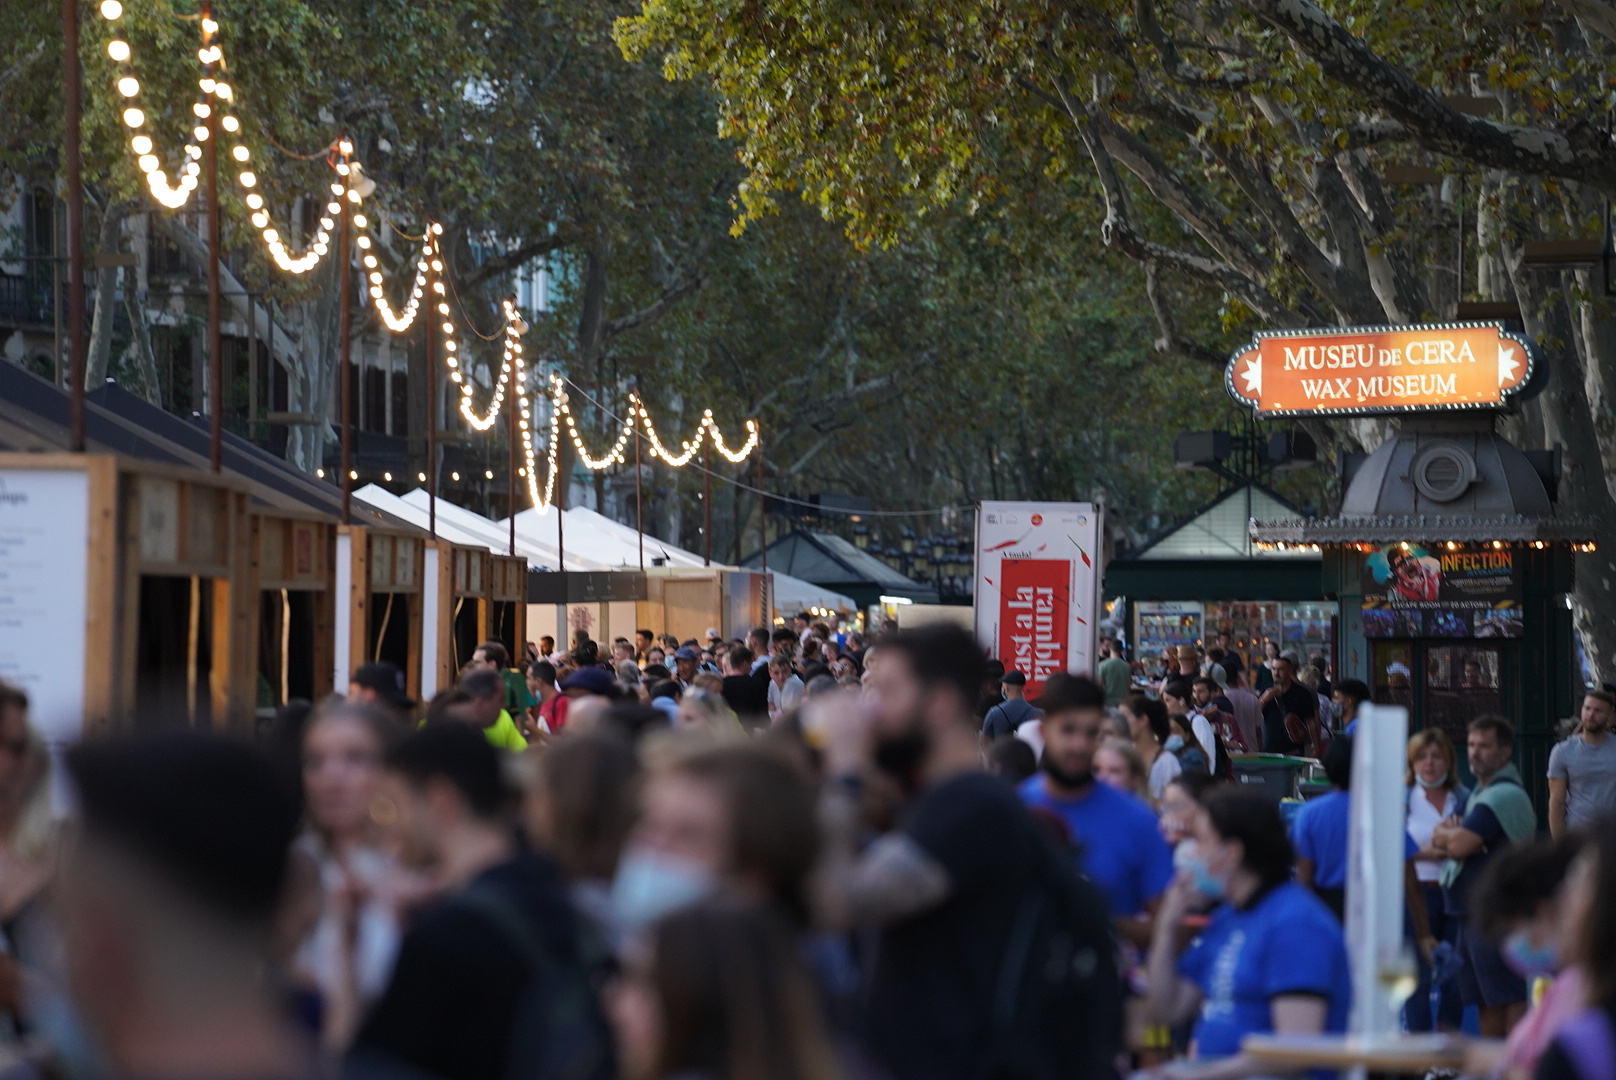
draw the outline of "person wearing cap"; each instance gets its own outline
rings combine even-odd
[[[481,667],[466,672],[459,680],[458,689],[467,694],[470,700],[450,705],[447,712],[450,718],[466,722],[482,730],[489,743],[498,749],[514,752],[525,750],[528,745],[509,712],[503,706],[506,696],[506,686],[499,672],[486,667]]]
[[[400,721],[407,721],[416,703],[406,694],[406,679],[403,671],[390,662],[378,661],[361,665],[352,675],[347,699],[352,703],[380,708]]]
[[[675,663],[676,677],[683,690],[688,690],[698,671],[701,657],[699,652],[693,647],[686,645],[677,649],[673,655]]]
[[[1025,699],[1026,678],[1023,672],[1012,670],[1006,672],[1000,682],[1003,700],[991,707],[984,719],[981,735],[984,744],[990,744],[1000,738],[1014,734],[1022,723],[1039,715],[1039,711]]]

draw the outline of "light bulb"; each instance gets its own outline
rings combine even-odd
[[[244,171],[239,175],[239,179],[242,186],[250,188],[256,185],[256,177],[251,171]]]
[[[193,105],[193,111],[197,117],[205,119],[211,115],[211,108],[207,103],[198,102]]]
[[[335,226],[331,218],[327,217],[322,217],[320,220],[320,225],[322,230],[328,230]]]
[[[232,97],[233,91],[229,84],[225,83],[218,83],[215,90],[216,96],[223,100],[229,101]]]
[[[384,481],[391,482],[393,478],[391,472],[384,472]]]
[[[221,119],[221,126],[228,132],[236,132],[240,127],[239,121],[234,115],[227,115]]]
[[[139,108],[130,108],[125,110],[122,117],[125,124],[131,128],[138,128],[142,126],[145,119],[144,114]]]
[[[368,219],[362,214],[355,214],[353,219],[354,225],[358,228],[366,228],[368,225]]]
[[[460,480],[460,475],[457,471],[451,473],[451,479],[457,482]]]
[[[378,262],[375,256],[367,254],[363,259],[363,264],[368,268],[373,269],[377,267]]]
[[[185,154],[192,159],[200,159],[202,152],[200,148],[194,145],[187,145],[185,148]]]
[[[242,145],[236,145],[232,151],[232,155],[236,160],[244,162],[248,160],[249,156],[248,148]]]
[[[347,192],[348,200],[356,204],[362,200],[360,194],[357,190],[350,190]]]
[[[418,482],[426,482],[426,473],[422,472],[418,474]]]
[[[261,229],[266,227],[269,222],[269,216],[261,211],[251,215],[251,220],[254,226]]]
[[[312,247],[316,255],[322,256],[326,253],[328,249],[326,244],[322,242],[318,242]]]
[[[344,155],[353,153],[353,144],[347,139],[342,139],[339,144],[339,149]]]
[[[432,231],[434,235],[441,235],[443,230],[441,224],[435,223],[432,226]]]
[[[198,176],[200,172],[200,165],[194,161],[190,161],[185,166],[185,172],[187,176],[192,177]]]
[[[441,273],[443,269],[442,261],[434,259],[431,264],[432,271],[436,273]]]
[[[210,134],[207,127],[198,125],[193,131],[193,135],[197,142],[204,142],[208,140]]]
[[[361,235],[357,237],[355,241],[358,247],[362,249],[368,249],[371,245],[369,237]]]
[[[119,79],[117,83],[117,88],[120,94],[126,97],[134,97],[140,92],[140,85],[137,79],[132,76],[126,76]]]
[[[438,308],[439,312],[445,315],[449,314],[450,308],[446,303],[439,303]]]
[[[359,475],[356,470],[350,470],[349,476],[351,480],[357,480]]]
[[[149,173],[154,172],[159,167],[159,160],[155,155],[148,153],[140,156],[138,160],[139,165],[142,170]]]
[[[349,175],[351,171],[349,165],[340,162],[336,164],[335,169],[338,175],[345,176]]]
[[[210,63],[211,51],[209,48],[205,47],[198,50],[198,58],[201,63],[205,65]]]
[[[211,36],[217,33],[220,25],[213,19],[205,16],[201,21],[201,27],[204,34]]]
[[[245,198],[246,205],[253,210],[258,210],[262,208],[264,204],[262,197],[256,193],[251,193]]]
[[[485,470],[485,479],[492,480],[494,476],[493,472],[490,470]]]
[[[341,207],[339,203],[332,201],[334,202],[329,203],[327,209],[329,213],[334,215],[340,213]]]
[[[370,275],[370,279],[374,284],[379,284],[383,281],[383,276],[380,271],[373,271]]]
[[[271,228],[263,230],[263,236],[266,242],[270,244],[275,244],[279,242],[279,238],[277,230]]]
[[[204,77],[199,80],[199,87],[205,93],[212,94],[217,84],[212,78]]]
[[[108,43],[107,50],[110,58],[116,62],[126,62],[130,56],[130,45],[124,40],[113,40]]]
[[[324,479],[325,473],[323,468],[317,468],[316,473],[318,478]]]
[[[443,331],[447,334],[452,334],[454,330],[453,324],[447,321],[442,324]]]
[[[137,155],[142,155],[151,153],[153,146],[152,140],[148,137],[144,135],[137,135],[131,141],[131,146]]]
[[[119,0],[104,0],[100,7],[100,11],[103,17],[110,21],[116,20],[121,17],[123,11],[123,7]]]

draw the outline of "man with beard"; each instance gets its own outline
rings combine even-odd
[[[1319,727],[1317,694],[1296,680],[1297,662],[1294,654],[1286,653],[1271,661],[1274,683],[1258,699],[1263,709],[1263,751],[1270,754],[1309,755],[1318,744]]]
[[[880,639],[880,663],[867,667],[864,699],[822,698],[809,705],[807,726],[825,731],[827,775],[821,810],[825,845],[815,889],[820,916],[830,926],[880,928],[865,1020],[872,1048],[896,1080],[964,1080],[989,1074],[991,1062],[1002,1052],[995,1016],[1003,963],[1024,897],[1035,890],[1043,855],[1037,827],[1009,784],[981,771],[974,706],[983,681],[986,663],[972,638],[958,627],[939,625],[895,632]],[[904,803],[896,816],[903,824],[858,852],[863,795],[878,786],[899,788]]]
[[[1611,738],[1611,726],[1616,717],[1616,698],[1601,689],[1584,694],[1579,730],[1551,750],[1548,766],[1550,832],[1557,838],[1567,831],[1589,827],[1616,807],[1616,739]]]
[[[1079,850],[1080,870],[1104,892],[1120,933],[1142,946],[1149,945],[1153,912],[1173,877],[1172,852],[1162,837],[1154,814],[1141,799],[1095,780],[1091,763],[1105,726],[1105,691],[1088,677],[1057,673],[1046,683],[1042,697],[1044,748],[1040,772],[1020,785],[1020,796],[1029,807],[1055,814],[1066,823]]]

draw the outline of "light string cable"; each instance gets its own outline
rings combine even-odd
[[[131,46],[118,25],[125,11],[121,0],[104,0],[99,6],[101,17],[113,25],[114,32],[106,50],[109,57],[117,66],[116,92],[125,100],[120,119],[131,132],[129,144],[138,166],[144,172],[152,197],[167,209],[180,209],[198,188],[202,153],[199,143],[208,137],[205,123],[199,123],[193,131],[193,139],[183,147],[184,161],[178,168],[178,182],[171,183],[153,138],[145,130],[148,117],[140,102],[141,84],[134,71]],[[204,122],[211,108],[206,99],[208,91],[204,90],[192,108],[199,120]],[[198,55],[206,65],[205,49]],[[204,85],[212,80],[204,79]]]

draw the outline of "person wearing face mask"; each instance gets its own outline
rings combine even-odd
[[[1440,942],[1454,945],[1456,925],[1446,913],[1440,879],[1440,866],[1446,856],[1431,844],[1433,833],[1441,823],[1460,814],[1469,796],[1469,790],[1459,783],[1456,754],[1446,732],[1432,726],[1415,733],[1408,742],[1407,761],[1406,831],[1417,848],[1414,865],[1431,935],[1418,951],[1419,984],[1405,1005],[1405,1021],[1408,1031],[1457,1030],[1462,1019],[1463,1006],[1456,980],[1450,978],[1437,988],[1440,1004],[1433,1022],[1431,1001],[1433,969],[1426,959]],[[1353,680],[1342,680],[1335,687],[1336,699],[1353,692]]]
[[[1204,768],[1216,772],[1213,766],[1217,757],[1217,737],[1211,721],[1196,711],[1193,683],[1188,679],[1172,680],[1163,688],[1161,699],[1171,717],[1182,721],[1188,741],[1199,746],[1205,757]],[[1187,768],[1192,766],[1181,757],[1181,763]],[[1180,749],[1169,747],[1177,754]]]
[[[874,1056],[896,1080],[965,1080],[993,1074],[995,1063],[1013,1056],[1040,1065],[1044,1074],[1087,1080],[1113,1075],[1121,1024],[1115,956],[1103,899],[1060,858],[1010,785],[981,771],[975,703],[986,664],[971,634],[942,624],[894,632],[881,640],[881,663],[868,667],[863,700],[829,697],[809,702],[809,719],[825,734],[825,782],[818,807],[825,840],[815,888],[818,923],[828,928],[867,928],[877,931],[865,1018]],[[1035,992],[1020,983],[1006,1010],[1004,964],[1021,949],[1012,938],[1033,897],[1047,916],[1031,919],[1037,943],[1047,949],[1059,934],[1065,952],[1083,963],[1061,965],[1054,982],[1040,980]],[[880,773],[901,791],[900,826],[864,845],[863,796],[878,783]],[[1103,693],[1092,707],[1095,729],[1103,712]]]
[[[1371,700],[1371,692],[1366,683],[1356,679],[1341,679],[1334,684],[1331,695],[1331,712],[1333,723],[1346,735],[1355,735],[1357,729],[1359,708],[1366,702]]]
[[[1094,756],[1100,745],[1105,718],[1103,689],[1090,678],[1060,672],[1050,678],[1043,691],[1045,749],[1041,763],[1042,774],[1028,779],[1019,790],[1027,807],[1059,815],[1080,851],[1079,868],[1104,891],[1119,932],[1142,947],[1149,943],[1152,916],[1173,875],[1172,854],[1160,834],[1154,814],[1143,800],[1095,780]]]
[[[1564,926],[1563,960],[1580,968],[1586,980],[1586,1009],[1566,1021],[1540,1059],[1535,1074],[1537,1080],[1608,1080],[1616,1063],[1616,833],[1608,819],[1589,834],[1588,848],[1573,867],[1568,884],[1576,883],[1562,895],[1560,919]]]
[[[666,913],[720,891],[767,904],[800,929],[808,925],[808,877],[818,854],[813,793],[799,771],[783,758],[764,748],[737,745],[717,747],[684,756],[652,775],[643,793],[641,818],[631,832],[612,885],[611,900],[614,913],[625,930],[642,929]]]
[[[1344,1032],[1351,1000],[1349,967],[1341,926],[1318,898],[1291,880],[1292,850],[1276,805],[1259,793],[1226,788],[1209,793],[1196,823],[1197,848],[1168,891],[1160,909],[1148,964],[1148,1005],[1155,1021],[1176,1025],[1194,1018],[1195,1059],[1159,1071],[1175,1080],[1230,1080],[1264,1074],[1266,1069],[1240,1052],[1241,1039],[1250,1034],[1312,1035]],[[1203,897],[1220,901],[1204,931],[1181,957],[1178,953],[1179,926],[1193,904]]]
[[[1477,931],[1498,945],[1506,963],[1524,978],[1552,980],[1537,1002],[1513,1028],[1501,1049],[1496,1043],[1474,1043],[1467,1055],[1465,1075],[1494,1077],[1500,1080],[1530,1080],[1542,1055],[1563,1025],[1587,1005],[1587,980],[1582,967],[1569,961],[1574,945],[1574,913],[1586,906],[1590,881],[1583,834],[1574,833],[1556,840],[1541,839],[1509,848],[1493,861],[1476,886]]]
[[[1177,758],[1182,771],[1211,771],[1210,762],[1200,744],[1194,737],[1191,717],[1185,714],[1169,713],[1169,734],[1163,748]]]
[[[1548,767],[1550,831],[1558,837],[1570,829],[1586,828],[1616,808],[1616,739],[1610,738],[1612,725],[1616,720],[1616,697],[1600,689],[1584,694],[1578,730],[1551,750]]]

